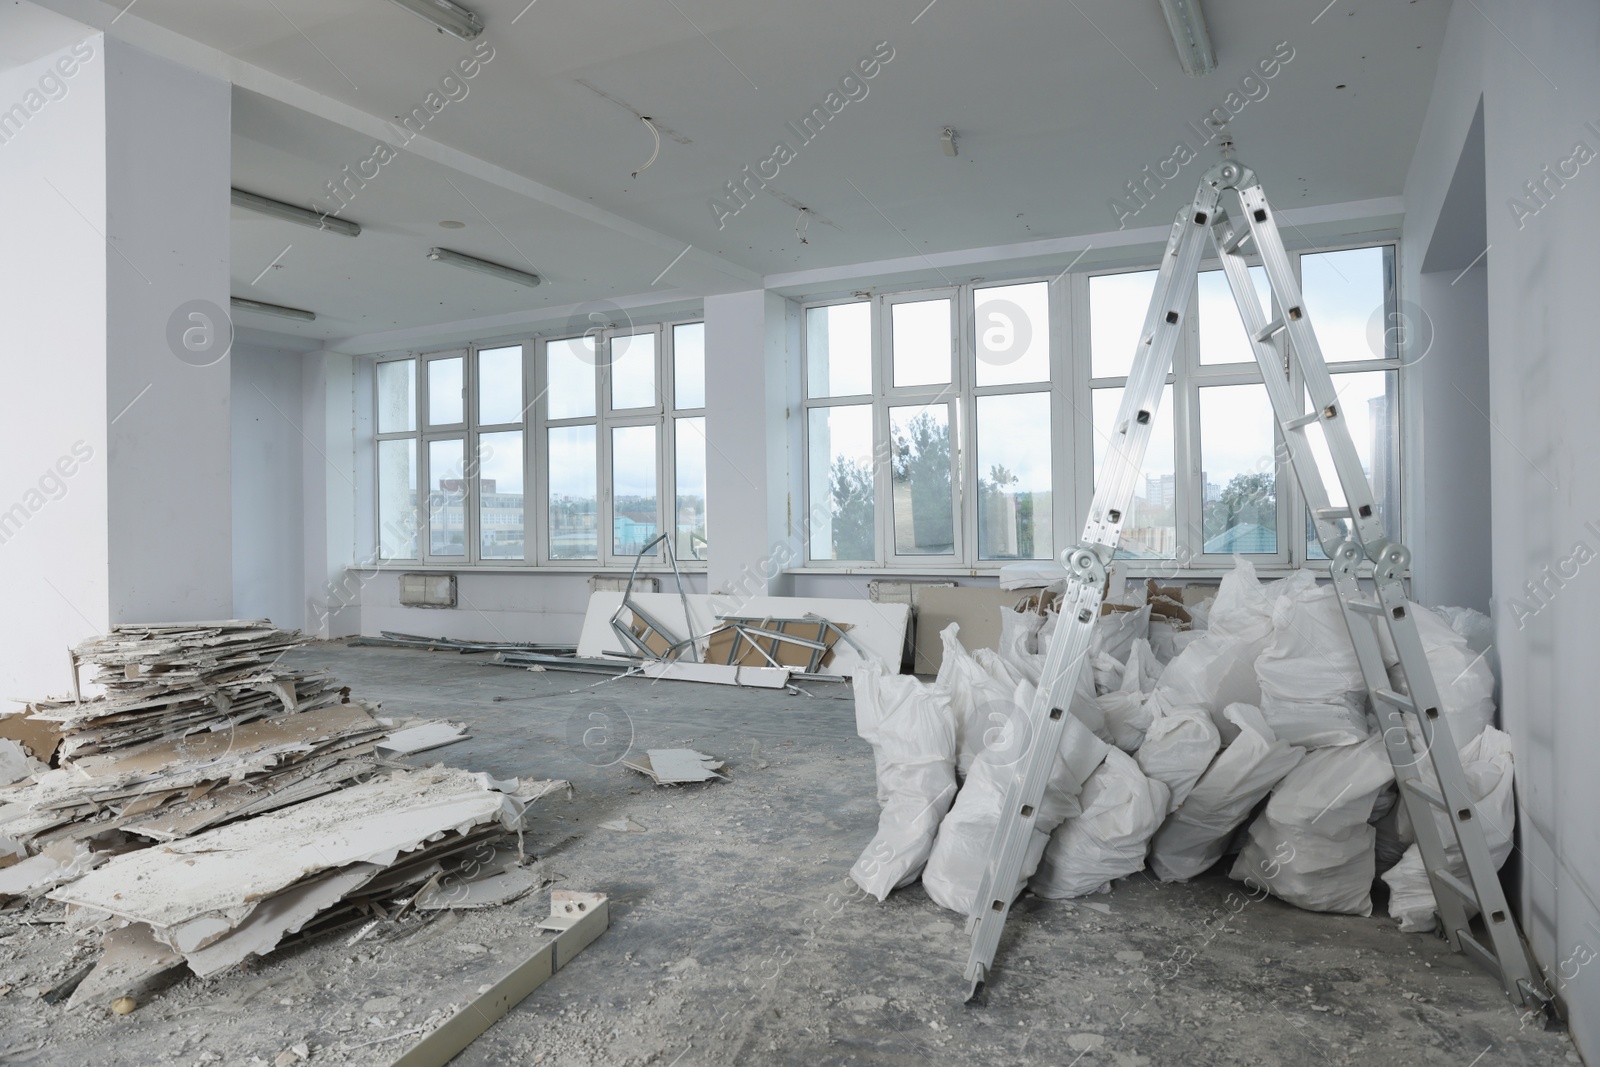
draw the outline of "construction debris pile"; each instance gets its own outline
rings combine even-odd
[[[205,977],[275,948],[282,940],[361,920],[394,919],[409,910],[488,906],[516,898],[534,888],[536,876],[522,866],[520,830],[527,805],[566,783],[500,781],[458,770],[409,768],[385,758],[463,737],[445,723],[391,734],[376,705],[357,703],[328,674],[284,668],[278,659],[306,639],[263,622],[232,621],[175,626],[125,626],[75,649],[73,665],[92,664],[103,693],[90,699],[40,701],[0,721],[0,905],[17,907],[42,897],[67,904],[68,926],[104,948],[95,969],[71,977],[74,1005],[139,995],[183,969]]]
[[[1389,912],[1407,932],[1432,929],[1432,893],[1335,592],[1306,571],[1270,584],[1258,582],[1248,561],[1240,559],[1212,597],[1196,598],[1202,587],[1146,588],[1106,601],[1070,708],[1070,718],[1017,886],[1054,899],[1108,891],[1112,881],[1148,868],[1161,881],[1190,880],[1232,854],[1229,876],[1308,910],[1369,915],[1372,883],[1380,874],[1390,888]],[[999,648],[967,652],[953,623],[943,632],[944,660],[932,684],[867,666],[854,674],[858,733],[874,747],[881,812],[878,832],[851,871],[856,882],[879,899],[919,879],[936,903],[969,915],[988,859],[1009,780],[1028,743],[1028,716],[1056,619],[1053,594],[1029,596],[1003,616]],[[1485,659],[1488,619],[1474,611],[1417,608],[1413,613],[1497,863],[1509,855],[1514,814],[1510,739],[1492,726],[1494,678]],[[1404,682],[1384,633],[1384,656],[1396,689]],[[1433,766],[1420,754],[1417,767],[1431,782]]]

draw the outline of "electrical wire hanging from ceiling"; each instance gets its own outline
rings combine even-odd
[[[654,149],[649,159],[642,166],[632,173],[631,177],[635,178],[655,162],[659,154],[661,140],[659,132],[648,117],[640,116],[641,120],[654,136]]]

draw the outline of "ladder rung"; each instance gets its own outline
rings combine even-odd
[[[1380,616],[1385,614],[1385,609],[1382,604],[1372,599],[1361,597],[1353,597],[1346,603],[1349,610],[1359,613]]]
[[[1286,421],[1283,425],[1286,431],[1297,431],[1319,421],[1321,417],[1320,413],[1314,412]]]
[[[1447,804],[1442,796],[1424,783],[1419,777],[1403,780],[1402,785],[1412,793],[1440,810],[1447,810]]]
[[[1481,908],[1475,889],[1470,885],[1456,877],[1452,872],[1440,869],[1431,872],[1435,885],[1449,889],[1464,901],[1476,907]]]
[[[1329,507],[1315,509],[1315,517],[1320,520],[1330,520],[1347,519],[1353,517],[1350,507]]]
[[[1373,691],[1373,697],[1378,701],[1403,710],[1415,711],[1415,704],[1410,698],[1391,689],[1378,689]]]
[[[1486,970],[1503,983],[1502,970],[1498,957],[1474,938],[1468,930],[1457,930],[1456,935],[1462,949],[1467,955],[1471,956]]]
[[[1246,224],[1235,221],[1230,223],[1231,229],[1220,243],[1223,253],[1233,253],[1247,240],[1253,236],[1252,232]]]
[[[1272,320],[1254,334],[1254,340],[1258,342],[1264,342],[1277,333],[1285,328],[1285,320],[1280,317]]]

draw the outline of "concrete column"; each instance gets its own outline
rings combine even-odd
[[[791,584],[783,570],[802,561],[800,421],[799,324],[797,308],[778,295],[758,290],[708,297],[705,302],[706,339],[707,513],[709,547],[708,588],[711,593],[737,595],[788,594]]]
[[[8,610],[0,615],[0,692],[8,697],[59,694],[67,690],[66,648],[118,622],[224,618],[232,613],[231,474],[227,348],[230,86],[99,35],[25,2],[0,10],[0,33],[10,65],[0,70],[0,199],[7,208],[7,254],[0,257],[0,348],[11,402],[0,425],[0,580]]]

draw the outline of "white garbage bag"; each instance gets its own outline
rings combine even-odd
[[[1127,661],[1134,639],[1148,639],[1148,632],[1151,619],[1151,608],[1148,603],[1131,610],[1103,611],[1094,627],[1090,648],[1091,656],[1105,654],[1120,663]]]
[[[1028,714],[1035,692],[1026,681],[1017,688],[1015,714],[1006,726],[992,734],[992,740],[975,761],[952,807],[941,823],[922,878],[924,889],[937,904],[965,915],[970,915],[986,869],[1009,782],[1019,774],[1032,732]],[[1034,826],[1018,883],[1009,889],[1013,898],[1035,871],[1052,832],[1065,820],[1081,813],[1079,798],[1083,784],[1107,754],[1110,746],[1093,735],[1075,716],[1069,715],[1045,794],[1034,819]]]
[[[1261,712],[1278,739],[1307,748],[1353,744],[1368,736],[1366,683],[1334,587],[1313,585],[1290,589],[1275,604],[1272,617],[1273,633],[1271,642],[1255,663],[1261,691]],[[1372,625],[1363,617],[1360,625]]]
[[[1220,735],[1207,709],[1195,707],[1179,707],[1159,716],[1153,720],[1136,755],[1138,763],[1144,774],[1165,784],[1169,791],[1169,812],[1177,810],[1209,767],[1221,747]]]
[[[1515,821],[1514,762],[1509,735],[1489,726],[1461,747],[1460,755],[1470,790],[1476,801],[1477,820],[1485,833],[1493,862],[1498,870],[1510,854]],[[1436,904],[1419,847],[1413,842],[1398,863],[1381,876],[1390,889],[1389,913],[1404,932],[1426,932],[1434,929]],[[1465,881],[1466,867],[1454,839],[1448,812],[1432,812],[1445,846],[1452,872]]]
[[[1232,704],[1223,711],[1240,733],[1217,757],[1178,809],[1169,816],[1152,839],[1149,867],[1163,881],[1187,880],[1205,871],[1222,857],[1231,835],[1266,793],[1297,765],[1305,751],[1276,739],[1255,706]]]
[[[1147,705],[1147,699],[1159,677],[1159,669],[1149,642],[1143,639],[1135,639],[1117,688],[1096,698],[1106,721],[1106,732],[1112,743],[1125,752],[1132,753],[1139,749],[1152,722],[1153,712]]]
[[[1002,631],[999,650],[1000,658],[1028,682],[1036,686],[1040,684],[1057,615],[1054,611],[1046,615],[1001,608]],[[1085,662],[1079,671],[1070,710],[1098,737],[1110,743],[1112,736],[1095,695],[1092,662]]]
[[[1168,789],[1162,782],[1145,777],[1132,757],[1113,748],[1084,784],[1080,798],[1082,813],[1060,825],[1051,836],[1038,869],[1028,887],[1039,896],[1055,899],[1075,897],[1108,890],[1110,881],[1142,870],[1149,840],[1167,813]]]
[[[957,731],[957,771],[964,777],[983,746],[985,732],[998,724],[995,720],[1004,718],[1013,702],[1016,685],[998,680],[969,653],[959,640],[959,624],[952,622],[940,634],[944,653],[935,683],[948,689]]]
[[[1492,723],[1494,716],[1494,677],[1486,655],[1472,651],[1465,637],[1455,631],[1440,613],[1413,603],[1411,608],[1426,659],[1440,694],[1441,706],[1458,749]],[[1387,628],[1382,627],[1381,632],[1391,683],[1398,692],[1409,693],[1403,674],[1394,655]]]
[[[973,658],[995,679],[1007,687],[1008,692],[1014,692],[1017,685],[1025,680],[1022,674],[1002,657],[997,650],[985,648],[980,648],[972,651]]]
[[[1261,690],[1254,666],[1272,637],[1272,600],[1256,579],[1253,565],[1245,558],[1235,556],[1235,569],[1223,578],[1209,616],[1209,626],[1168,663],[1150,700],[1157,715],[1181,706],[1204,706],[1211,714],[1225,742],[1232,740],[1235,726],[1221,713],[1229,704],[1238,703],[1260,706]]]
[[[909,675],[889,674],[874,661],[858,667],[853,676],[858,734],[872,746],[877,771],[877,794],[881,809],[877,833],[849,872],[858,886],[881,901],[896,887],[914,881],[930,854],[936,833],[955,796],[956,727],[948,689],[937,684],[928,685]]]
[[[1376,801],[1394,777],[1381,737],[1376,735],[1354,744],[1319,748],[1308,753],[1275,787],[1265,809],[1250,826],[1248,838],[1231,871],[1231,876],[1309,911],[1371,915],[1371,886],[1375,876],[1375,830],[1369,821]]]

